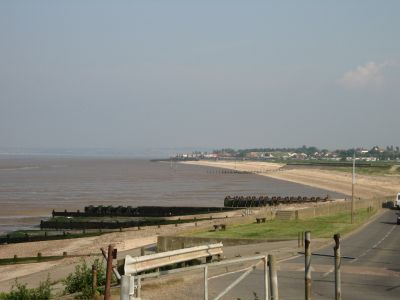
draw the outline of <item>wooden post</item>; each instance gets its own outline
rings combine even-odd
[[[341,300],[341,278],[340,269],[341,265],[340,248],[340,234],[336,234],[334,235],[335,245],[334,249],[335,269],[335,300]]]
[[[298,232],[298,248],[302,247],[301,246],[301,234],[302,233]]]
[[[107,263],[106,274],[106,280],[105,287],[104,300],[110,300],[110,296],[111,296],[110,292],[112,273],[113,254],[114,249],[112,244],[111,246],[111,243],[108,247]]]
[[[310,235],[310,231],[306,231],[305,234],[305,299],[307,300],[311,300],[311,284],[312,286],[311,279],[311,260]]]
[[[93,299],[96,300],[98,299],[97,290],[97,270],[96,265],[93,264],[92,267],[92,287]]]
[[[269,282],[268,275],[268,262],[267,257],[264,257],[263,261],[264,263],[264,300],[268,300],[269,296],[269,290],[268,286]]]
[[[277,276],[276,263],[275,256],[273,255],[268,255],[269,271],[270,288],[271,292],[271,300],[277,300],[279,299],[278,288],[278,280]]]

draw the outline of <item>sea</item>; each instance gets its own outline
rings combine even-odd
[[[141,159],[126,157],[91,156],[45,155],[15,155],[1,154],[0,159],[0,233],[23,229],[31,228],[38,224],[40,219],[49,217],[53,209],[58,210],[83,210],[85,206],[92,205],[155,206],[223,206],[224,196],[231,195],[306,196],[323,196],[342,197],[342,195],[320,189],[252,174],[224,174],[212,172],[212,168],[208,167],[166,162],[153,162],[148,159]]]

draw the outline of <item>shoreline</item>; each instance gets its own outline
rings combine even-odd
[[[312,167],[308,168],[303,166],[300,168],[292,167],[286,169],[284,164],[265,162],[243,161],[216,161],[202,160],[200,161],[180,162],[183,164],[195,165],[241,171],[253,172],[257,175],[295,183],[322,189],[329,191],[351,196],[351,188],[352,174],[324,168],[320,167]],[[355,197],[360,198],[388,197],[397,193],[400,189],[400,177],[384,176],[360,175],[356,174],[355,193]]]

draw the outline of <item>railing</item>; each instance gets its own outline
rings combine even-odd
[[[215,255],[219,255],[223,253],[222,249],[223,245],[222,243],[216,243],[218,244],[213,244],[182,249],[158,253],[150,255],[141,256],[137,257],[126,256],[125,261],[124,269],[126,275],[135,274],[139,272],[145,271],[158,268],[164,266],[197,259],[207,257],[211,257]]]
[[[278,299],[277,276],[275,265],[275,258],[271,255],[266,256],[262,255],[256,256],[246,257],[199,265],[171,270],[159,271],[146,274],[136,275],[122,275],[121,282],[121,300],[140,299],[141,293],[141,283],[142,279],[162,276],[163,275],[175,274],[197,270],[203,270],[204,278],[204,300],[209,300],[208,287],[208,281],[226,275],[232,274],[232,272],[210,277],[208,275],[209,268],[219,267],[247,262],[255,261],[257,262],[246,268],[234,272],[244,271],[244,273],[235,280],[215,297],[214,300],[220,299],[231,290],[245,278],[261,263],[263,263],[264,269],[264,278],[263,282],[264,286],[264,296],[262,299],[267,300],[269,293],[269,286],[271,286],[271,299]]]

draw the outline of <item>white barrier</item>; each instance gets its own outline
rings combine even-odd
[[[182,249],[137,257],[126,256],[124,265],[125,275],[136,274],[139,272],[157,268],[172,264],[188,261],[195,259],[217,255],[219,255],[223,253],[222,249],[223,245],[222,243],[216,243],[218,244],[213,244]]]

